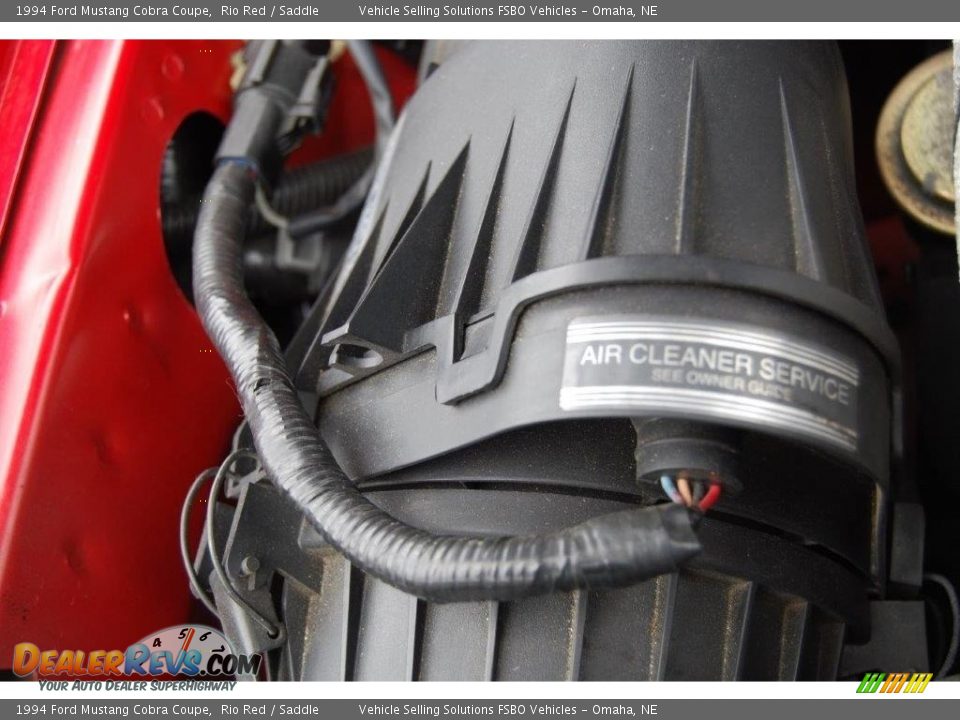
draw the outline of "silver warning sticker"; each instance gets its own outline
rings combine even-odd
[[[827,349],[779,333],[713,320],[680,320],[631,316],[574,319],[568,326],[563,380],[559,402],[562,410],[637,410],[646,415],[657,413],[732,420],[740,424],[767,426],[812,436],[854,452],[857,447],[857,398],[860,371],[854,362]]]

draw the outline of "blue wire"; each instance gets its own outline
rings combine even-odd
[[[660,480],[662,489],[672,501],[679,504],[684,504],[683,500],[679,493],[673,480],[669,475],[663,475]]]

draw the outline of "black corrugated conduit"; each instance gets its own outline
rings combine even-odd
[[[358,151],[322,160],[287,171],[280,178],[271,198],[271,206],[279,214],[292,218],[332,204],[367,173],[373,164],[374,148],[365,148]],[[163,233],[168,242],[182,240],[189,242],[193,237],[200,208],[200,198],[198,194],[189,201],[171,207],[164,212],[162,219]],[[255,211],[251,209],[250,234],[257,237],[272,227]]]

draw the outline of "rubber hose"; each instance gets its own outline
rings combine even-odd
[[[285,365],[278,341],[252,305],[244,291],[241,247],[256,180],[250,167],[239,163],[226,163],[217,168],[205,194],[194,243],[194,285],[199,313],[207,332],[233,376],[256,447],[268,477],[293,500],[323,537],[359,569],[407,592],[432,601],[509,600],[525,596],[588,587],[625,585],[673,570],[701,549],[687,508],[672,504],[626,510],[598,517],[561,531],[526,537],[471,537],[437,536],[401,523],[365,498],[342,471],[301,404]]]
[[[281,215],[293,217],[332,203],[359,180],[372,165],[373,148],[366,148],[356,152],[345,154],[293,169],[282,175],[271,199],[271,205]],[[162,219],[163,233],[168,242],[172,240],[189,240],[194,234],[200,209],[200,197],[195,197],[192,202],[174,205],[165,208]],[[252,209],[249,229],[250,235],[258,235],[267,231],[270,227],[257,211]]]

